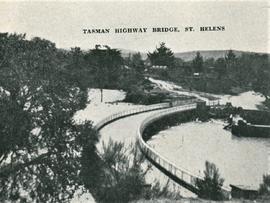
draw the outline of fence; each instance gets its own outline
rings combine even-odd
[[[140,113],[156,110],[160,109],[169,108],[170,106],[170,104],[168,103],[159,103],[161,104],[157,104],[140,107],[135,108],[128,110],[122,111],[111,115],[103,119],[97,123],[94,127],[97,130],[99,130],[106,125],[111,122],[118,119],[128,116]]]
[[[99,130],[106,125],[111,122],[118,119],[128,116],[136,114],[145,112],[150,111],[161,109],[169,108],[176,105],[183,105],[197,102],[199,100],[197,99],[189,99],[191,100],[178,101],[177,103],[171,102],[162,103],[156,104],[140,107],[135,108],[128,110],[122,111],[111,115],[103,119],[97,123],[94,127],[97,130]],[[211,100],[213,101],[208,101],[206,104],[209,106],[219,105],[219,100]]]
[[[216,100],[210,100],[206,102],[206,105],[209,106],[215,106],[220,105],[220,100],[218,99]]]

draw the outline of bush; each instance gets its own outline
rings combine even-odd
[[[259,192],[259,195],[262,196],[266,197],[270,199],[270,175],[264,175],[263,178],[263,182],[264,183],[260,184]]]
[[[145,159],[143,154],[137,148],[131,145],[127,149],[122,142],[116,142],[109,140],[108,144],[103,146],[102,152],[100,155],[99,160],[94,160],[89,155],[89,162],[83,167],[84,171],[84,176],[81,177],[86,187],[94,197],[97,202],[128,202],[140,199],[147,199],[161,197],[179,197],[179,194],[175,192],[171,192],[166,184],[163,188],[158,181],[151,185],[147,184],[145,178],[146,174],[151,168],[150,163],[145,165]]]
[[[155,94],[146,93],[143,91],[130,91],[132,92],[127,92],[126,98],[125,98],[124,102],[131,102],[131,103],[147,105],[159,103],[163,102],[166,98],[166,95],[161,93]]]
[[[199,197],[206,199],[215,200],[221,200],[225,199],[221,189],[222,185],[223,185],[224,179],[220,177],[219,171],[215,164],[206,161],[205,166],[206,168],[204,172],[204,179],[202,180],[197,179],[196,184],[199,190]]]

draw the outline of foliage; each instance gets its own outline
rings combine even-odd
[[[203,180],[197,179],[197,180],[196,184],[199,190],[199,197],[206,199],[217,200],[223,200],[224,198],[221,188],[223,184],[224,180],[224,179],[220,177],[219,171],[215,164],[206,161],[205,166],[206,168],[204,172],[204,178]]]
[[[216,66],[216,70],[218,75],[218,79],[224,78],[226,75],[226,62],[224,58],[220,58],[216,60],[214,66],[215,68]]]
[[[141,90],[134,89],[133,91],[127,92],[126,99],[125,97],[124,102],[131,102],[137,104],[142,104],[147,105],[159,103],[165,102],[164,101],[167,97],[166,95],[162,93],[154,94],[148,93]]]
[[[199,72],[199,73],[203,71],[203,58],[200,54],[200,52],[198,52],[197,51],[196,56],[193,60],[192,62],[193,66],[193,69],[196,71],[194,72]]]
[[[254,90],[262,93],[262,94],[268,101],[270,98],[270,70],[265,69],[261,69],[263,70],[258,71],[257,76],[253,84]]]
[[[99,159],[99,165],[89,161],[87,165],[84,166],[85,171],[82,178],[85,182],[85,184],[91,193],[98,202],[127,202],[143,198],[164,197],[171,197],[176,194],[169,191],[167,184],[163,188],[160,183],[156,181],[151,188],[147,189],[147,185],[145,178],[147,172],[151,169],[151,165],[145,163],[145,158],[140,152],[138,148],[132,145],[130,145],[127,149],[122,142],[115,142],[110,139],[106,146],[103,142],[102,152]],[[95,179],[91,178],[87,178],[88,174],[92,174],[93,170],[99,178]]]
[[[155,74],[157,74],[159,78],[170,80],[177,83],[186,88],[213,93],[237,94],[244,91],[253,90],[259,92],[269,101],[270,88],[269,86],[270,74],[269,54],[245,53],[237,57],[233,50],[229,50],[224,56],[215,60],[210,58],[204,61],[198,52],[192,61],[185,61],[177,64],[174,68],[166,70],[166,77],[156,71]],[[194,72],[200,72],[200,76],[194,76]]]
[[[86,58],[85,60],[85,55],[82,50],[78,47],[74,47],[69,51],[63,51],[58,55],[62,54],[62,58],[60,55],[60,59],[61,57],[64,65],[65,64],[66,73],[68,73],[64,76],[66,77],[68,81],[84,89],[86,89],[89,87],[94,87],[95,85],[95,79],[94,68],[88,64]]]
[[[138,152],[138,148],[132,148],[130,152],[124,148],[124,144],[120,142],[114,142],[110,139],[108,144],[106,146],[103,142],[103,152],[100,156],[99,164],[93,164],[93,162],[88,162],[88,165],[84,167],[85,171],[84,176],[82,178],[85,184],[91,193],[98,202],[127,202],[138,198],[142,196],[143,191],[143,187],[145,184],[144,175],[145,171],[142,170],[141,165],[143,158]],[[86,179],[87,174],[92,174],[94,170],[99,178],[95,179]],[[87,166],[89,166],[92,168],[87,170]]]
[[[31,40],[26,40],[24,35],[2,33],[0,37],[0,136],[0,200],[5,201],[9,200],[14,201],[19,200],[29,202],[60,202],[70,199],[80,182],[78,176],[78,172],[81,166],[80,159],[81,153],[84,148],[94,147],[98,140],[98,134],[93,130],[90,122],[76,124],[73,119],[74,113],[78,110],[85,107],[87,100],[87,92],[85,88],[71,79],[79,76],[70,75],[69,68],[73,65],[67,60],[64,52],[56,49],[55,44],[49,41],[35,37]]]
[[[177,189],[173,189],[173,190],[169,188],[170,180],[169,178],[165,186],[161,186],[160,182],[156,181],[151,189],[150,193],[151,193],[150,197],[153,199],[154,197],[155,199],[162,198],[167,198],[173,200],[177,200],[182,198],[182,197]]]
[[[124,59],[125,60],[125,64],[126,64],[128,68],[134,69],[135,71],[139,73],[143,73],[143,72],[145,68],[144,62],[140,53],[140,52],[136,53],[131,55],[131,53],[128,58]]]
[[[123,60],[121,56],[121,52],[120,51],[116,49],[112,49],[108,46],[106,44],[103,48],[99,45],[95,45],[95,49],[88,50],[90,51],[85,55],[85,59],[90,67],[94,69],[94,73],[95,77],[94,76],[95,83],[100,90],[101,92],[101,103],[103,100],[103,89],[106,88],[116,88],[118,79],[121,72],[121,68],[123,64]]]
[[[171,49],[167,48],[164,42],[163,41],[157,49],[152,53],[149,52],[147,55],[150,60],[152,65],[165,66],[170,67],[174,67],[175,63],[175,58],[173,52],[172,53]]]
[[[268,196],[266,197],[270,198],[270,175],[263,175],[263,182],[264,183],[260,184],[259,192],[260,196]]]
[[[229,64],[234,62],[236,58],[236,56],[234,52],[232,52],[234,51],[230,49],[226,54],[225,59],[225,61]]]
[[[104,46],[104,48],[102,48],[98,45],[97,44],[95,49],[91,49],[85,56],[86,59],[89,65],[94,69],[96,77],[96,80],[98,87],[102,88],[106,88],[116,86],[116,83],[119,76],[121,67],[123,63],[123,60],[121,56],[121,52],[120,51],[116,49],[112,49],[108,46]]]

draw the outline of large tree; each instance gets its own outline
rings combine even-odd
[[[152,65],[162,66],[173,67],[175,66],[175,59],[174,54],[169,47],[168,49],[163,41],[157,49],[152,53],[149,52],[147,55]]]
[[[200,53],[201,52],[196,52],[196,55],[192,62],[193,68],[195,72],[199,72],[199,73],[203,71],[203,58]]]
[[[130,64],[132,68],[134,68],[137,72],[142,73],[143,73],[145,67],[144,64],[144,60],[143,62],[142,57],[140,53],[140,52],[133,54],[131,58],[131,64]]]
[[[62,63],[63,57],[59,57],[59,53],[54,44],[49,41],[43,39],[37,38],[30,40],[26,40],[24,35],[10,34],[4,33],[0,35],[0,111],[1,115],[0,120],[0,201],[12,200],[19,200],[29,202],[60,202],[71,198],[76,188],[82,182],[78,177],[78,172],[81,167],[80,157],[84,148],[90,147],[94,147],[98,139],[97,133],[92,128],[91,122],[76,124],[73,119],[74,112],[86,106],[87,94],[86,90],[75,83],[70,81],[66,76],[70,73],[66,68],[67,63]]]
[[[224,78],[226,75],[225,76],[226,72],[226,63],[224,58],[218,58],[215,62],[215,70],[218,74],[218,79]]]
[[[228,50],[226,53],[225,57],[226,67],[226,73],[231,73],[235,71],[237,58],[234,52],[232,51],[234,50]],[[231,75],[233,74],[229,74],[227,75]]]
[[[69,80],[69,82],[73,83],[78,86],[85,89],[92,86],[93,84],[94,75],[93,73],[93,69],[90,65],[89,67],[85,59],[83,51],[79,47],[75,47],[70,49],[70,51],[66,53],[61,53],[63,54],[65,58],[63,63],[66,63],[65,67],[68,73],[66,76]]]
[[[106,88],[116,88],[118,84],[118,80],[121,73],[121,69],[123,64],[123,58],[121,57],[121,53],[120,51],[116,49],[112,49],[108,46],[106,46],[100,47],[102,46],[96,44],[95,49],[91,49],[86,55],[86,59],[90,67],[94,68],[95,70],[95,79],[97,87],[100,89],[101,95],[101,103],[103,100],[103,89]]]

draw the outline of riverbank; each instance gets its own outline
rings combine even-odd
[[[241,107],[245,109],[255,109],[257,110],[263,106],[263,102],[265,101],[265,98],[260,94],[253,91],[249,91],[241,93],[237,95],[225,95],[227,94],[222,95],[207,93],[200,92],[187,90],[178,85],[171,82],[164,81],[156,79],[150,78],[148,79],[154,84],[161,89],[181,95],[193,96],[198,98],[204,101],[207,101],[215,99],[219,99],[220,104],[225,104],[228,102],[237,107]]]

